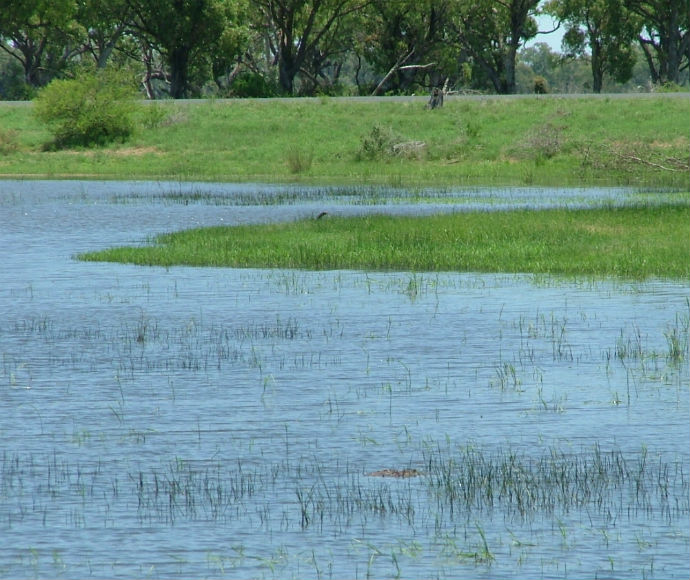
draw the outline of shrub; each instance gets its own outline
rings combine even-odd
[[[268,80],[262,75],[258,73],[246,72],[238,76],[233,82],[230,88],[232,96],[243,98],[261,98],[278,96],[279,92],[275,84]]]
[[[422,141],[418,141],[408,140],[394,132],[392,129],[375,124],[370,133],[362,138],[360,146],[356,156],[356,160],[377,160],[393,158],[414,159],[420,159],[426,151],[426,143]]]
[[[534,94],[545,94],[549,93],[549,88],[548,81],[543,77],[539,75],[535,76],[533,81],[534,83]]]
[[[100,71],[95,73],[82,73],[73,79],[55,80],[40,92],[34,103],[34,113],[39,120],[48,124],[54,136],[54,146],[59,147],[104,145],[111,142],[126,140],[132,132],[134,125],[132,118],[134,110],[133,100],[134,91],[127,87],[121,75]]]
[[[360,159],[374,160],[392,156],[394,144],[401,139],[389,128],[376,124],[372,129],[368,135],[363,137],[361,143],[357,158]]]

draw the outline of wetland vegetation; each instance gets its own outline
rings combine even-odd
[[[340,101],[167,103],[141,108],[131,141],[95,149],[41,150],[48,136],[26,108],[0,105],[0,172],[23,180],[0,182],[0,232],[5,253],[0,301],[0,436],[5,443],[0,458],[0,577],[457,578],[570,577],[687,578],[690,541],[689,375],[688,208],[687,178],[675,163],[687,155],[684,99],[452,99],[441,111],[424,111],[418,102],[349,103]],[[471,184],[631,184],[627,189],[458,188]],[[28,176],[173,177],[174,182],[23,181]],[[192,178],[291,181],[293,186],[184,183]],[[400,155],[403,140],[425,143]]]
[[[0,323],[1,434],[6,444],[0,457],[0,575],[14,577],[98,577],[367,578],[368,577],[513,578],[516,575],[564,578],[580,575],[629,578],[686,578],[689,540],[688,327],[690,322],[686,280],[658,274],[638,280],[629,277],[435,271],[311,270],[274,268],[141,267],[118,263],[94,263],[71,258],[90,249],[145,243],[151,232],[226,224],[229,231],[252,224],[276,229],[353,227],[349,220],[387,220],[382,212],[399,213],[400,223],[417,222],[410,215],[447,213],[429,217],[433,237],[445,219],[467,220],[465,228],[480,233],[482,220],[513,220],[524,213],[544,218],[545,227],[623,230],[629,222],[641,243],[655,231],[660,240],[687,225],[685,195],[652,191],[415,190],[251,186],[136,182],[4,182],[0,220],[7,249],[0,305],[8,315]],[[408,230],[379,226],[391,239]],[[524,230],[536,227],[525,214]]]
[[[153,244],[142,247],[117,248],[79,255],[82,260],[111,261],[170,267],[174,265],[322,269],[360,269],[367,270],[512,272],[581,276],[615,276],[638,279],[653,277],[683,278],[690,276],[690,208],[686,201],[671,205],[651,205],[598,209],[569,209],[462,212],[422,217],[398,217],[387,215],[369,215],[362,217],[338,217],[327,215],[320,219],[307,219],[287,223],[194,229],[156,236]]]

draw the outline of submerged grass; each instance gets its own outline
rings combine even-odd
[[[188,265],[192,266],[380,270],[510,272],[596,276],[614,276],[633,279],[656,277],[677,279],[690,276],[690,248],[687,243],[690,226],[690,208],[683,203],[675,204],[589,209],[524,210],[443,214],[426,217],[402,217],[382,215],[359,217],[328,217],[279,224],[202,228],[156,236],[154,244],[142,247],[123,247],[81,254],[81,260],[120,262],[154,266]]]
[[[533,457],[505,447],[492,451],[477,447],[444,447],[439,443],[427,442],[428,448],[420,451],[425,470],[413,481],[362,477],[361,469],[351,464],[337,465],[335,473],[314,458],[292,463],[286,459],[272,463],[173,459],[148,468],[122,465],[118,475],[106,472],[101,461],[73,464],[55,451],[47,457],[3,453],[0,457],[0,488],[16,501],[0,511],[0,522],[39,516],[44,526],[53,524],[59,510],[75,505],[73,526],[81,527],[88,502],[96,505],[107,522],[111,509],[134,515],[142,522],[174,525],[176,521],[228,521],[241,519],[262,505],[261,527],[274,523],[276,504],[281,526],[302,530],[334,523],[347,528],[352,522],[392,519],[413,525],[435,527],[442,522],[473,522],[477,516],[499,511],[509,520],[517,516],[531,520],[584,508],[592,518],[598,514],[614,521],[622,515],[662,516],[670,522],[688,515],[688,475],[682,460],[660,456],[652,461],[645,446],[635,453],[601,449],[599,445],[567,453],[558,448],[543,450]],[[477,528],[483,544],[483,560],[491,559],[483,529]],[[90,517],[97,516],[98,510],[91,510]]]

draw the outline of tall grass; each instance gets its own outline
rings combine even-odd
[[[82,260],[124,262],[145,265],[171,266],[176,265],[321,269],[352,269],[418,271],[467,271],[541,273],[592,276],[614,276],[635,279],[654,277],[679,278],[690,276],[690,248],[687,243],[690,226],[690,208],[685,204],[597,209],[552,209],[540,211],[509,211],[444,214],[425,217],[402,217],[379,215],[360,217],[331,217],[276,224],[195,229],[157,236],[154,244],[144,247],[123,247],[79,255]]]
[[[291,182],[297,180],[315,183],[444,184],[628,185],[687,186],[688,144],[686,99],[667,95],[643,97],[599,98],[450,98],[443,109],[431,113],[424,109],[425,100],[391,101],[385,99],[373,101],[331,99],[287,101],[275,100],[213,101],[193,103],[167,103],[139,107],[136,132],[125,144],[57,152],[41,151],[49,137],[45,127],[32,116],[30,106],[0,105],[0,125],[7,135],[15,135],[11,150],[4,156],[1,172],[6,175],[79,176],[114,178],[160,178],[190,180]],[[363,154],[371,151],[372,135],[385,136],[385,144],[374,143],[374,154]],[[414,154],[398,154],[412,144]]]

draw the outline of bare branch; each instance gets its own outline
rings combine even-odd
[[[380,91],[385,84],[391,77],[405,62],[411,58],[415,51],[415,48],[411,48],[413,49],[406,55],[401,55],[398,60],[379,83],[372,93],[372,96],[376,96]]]

